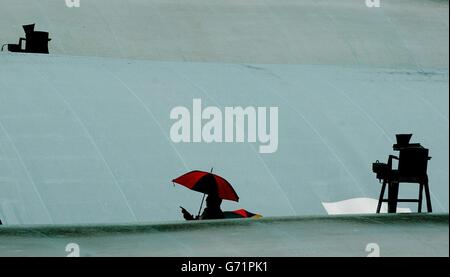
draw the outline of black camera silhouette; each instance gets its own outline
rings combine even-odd
[[[385,163],[381,163],[377,160],[376,162],[372,164],[372,171],[376,174],[376,178],[380,180],[380,182],[384,179],[388,179],[389,173],[391,169],[389,165]]]

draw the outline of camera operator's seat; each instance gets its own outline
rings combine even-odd
[[[417,147],[408,147],[400,148],[400,153],[399,158],[393,155],[389,155],[388,166],[391,170],[390,170],[386,179],[383,183],[380,195],[377,209],[377,213],[379,213],[381,208],[382,202],[388,202],[388,212],[396,212],[396,206],[397,202],[418,202],[418,212],[420,213],[422,209],[422,198],[424,188],[425,192],[427,204],[427,211],[432,213],[432,208],[428,181],[427,170],[428,160],[432,158],[428,156],[429,150],[421,146]],[[417,183],[420,185],[419,190],[419,195],[418,199],[398,199],[399,183]],[[398,159],[398,170],[392,170],[392,159]],[[388,199],[384,199],[384,194],[387,182],[389,185]]]

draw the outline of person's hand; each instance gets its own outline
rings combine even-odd
[[[180,206],[180,208],[181,208],[184,219],[189,220],[193,220],[194,218],[187,210]]]

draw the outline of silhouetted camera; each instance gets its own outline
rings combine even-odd
[[[380,181],[383,179],[387,179],[389,175],[390,169],[389,165],[385,163],[381,163],[377,160],[376,162],[372,164],[372,171],[376,174],[376,178],[380,180]]]

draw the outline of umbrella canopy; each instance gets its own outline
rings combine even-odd
[[[207,194],[216,194],[219,198],[238,202],[239,197],[235,191],[230,183],[222,177],[212,173],[201,171],[196,170],[187,173],[177,178],[172,180],[172,182],[179,184],[188,188],[195,191],[201,192]]]

